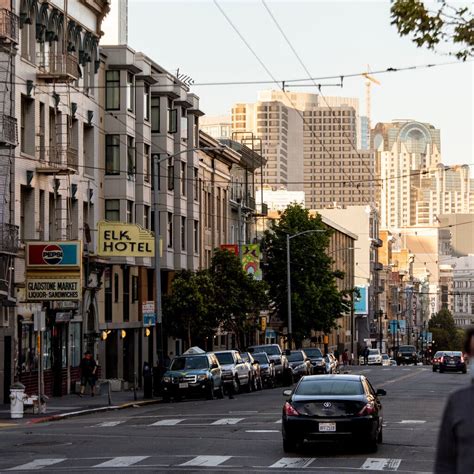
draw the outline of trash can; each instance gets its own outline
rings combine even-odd
[[[25,386],[19,382],[15,382],[17,383],[12,384],[10,388],[10,404],[11,418],[14,419],[19,418],[23,418],[24,410],[24,401],[26,397],[25,394]]]
[[[148,362],[144,362],[143,367],[143,382],[144,398],[153,398],[153,376],[152,369]]]

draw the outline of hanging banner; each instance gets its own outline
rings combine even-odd
[[[262,272],[260,268],[260,246],[257,244],[252,244],[248,245],[242,245],[242,263],[244,271],[248,274],[253,276],[255,280],[262,280]]]
[[[106,257],[154,257],[155,253],[155,242],[154,233],[144,228],[137,224],[132,224],[117,222],[100,221],[98,224],[98,255]]]

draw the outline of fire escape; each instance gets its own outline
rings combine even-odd
[[[18,227],[12,224],[13,220],[12,180],[15,149],[18,143],[17,128],[17,121],[15,117],[15,58],[17,51],[19,28],[18,18],[10,9],[0,8],[0,15],[0,197],[1,201],[0,210],[0,306],[9,307],[15,305],[15,298],[13,292],[13,274],[14,258],[18,251]],[[0,323],[7,321],[4,309],[0,314]]]

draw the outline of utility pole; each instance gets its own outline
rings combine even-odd
[[[287,245],[287,294],[288,316],[288,345],[291,350],[292,338],[292,316],[291,293],[291,283],[290,252],[290,235],[288,234],[285,236],[287,237],[286,241]]]

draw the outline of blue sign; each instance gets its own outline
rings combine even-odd
[[[155,326],[156,324],[156,314],[154,313],[144,313],[143,316],[143,326],[146,327]]]
[[[359,295],[355,291],[354,296],[354,315],[368,315],[368,288],[365,286],[357,286],[357,288]]]
[[[406,320],[399,320],[398,322],[399,324],[399,328],[401,336],[406,334],[406,329],[407,325],[406,324]]]

